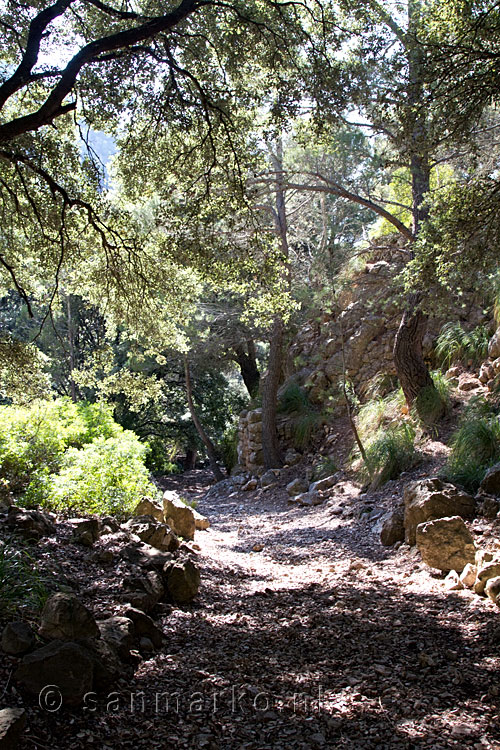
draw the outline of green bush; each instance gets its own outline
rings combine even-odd
[[[449,368],[451,364],[460,362],[466,364],[471,361],[475,366],[486,358],[490,334],[487,326],[479,326],[466,332],[458,322],[449,322],[442,326],[435,349],[436,358],[441,367]]]
[[[145,461],[146,466],[153,475],[167,475],[180,473],[182,470],[178,463],[172,460],[175,456],[177,446],[173,446],[160,437],[147,439],[147,451]]]
[[[310,443],[314,433],[322,421],[322,415],[318,410],[314,408],[310,401],[306,390],[297,384],[292,382],[284,388],[279,397],[278,406],[278,412],[292,416],[291,423],[295,448],[300,450],[306,448]]]
[[[36,403],[29,407],[0,406],[0,472],[3,493],[10,492],[20,495],[19,502],[25,505],[41,505],[58,509],[71,509],[83,512],[120,513],[130,510],[143,494],[154,492],[144,461],[148,448],[134,433],[125,430],[113,420],[111,406],[83,403],[73,404],[68,398]]]
[[[415,431],[411,425],[405,423],[401,425],[381,428],[366,448],[367,463],[370,468],[372,478],[376,478],[379,485],[391,479],[395,479],[404,471],[410,468],[415,463]],[[364,468],[365,474],[368,468]]]
[[[47,487],[48,492],[43,504],[58,509],[69,509],[87,513],[123,513],[130,512],[141,496],[155,494],[156,490],[149,480],[149,474],[144,462],[147,446],[139,441],[136,435],[129,431],[123,431],[119,438],[98,438],[81,449],[71,448],[65,454],[62,468],[59,474],[52,475]]]
[[[237,463],[238,459],[237,453],[238,437],[238,429],[237,425],[232,425],[227,427],[218,446],[218,451],[227,472],[229,473]]]
[[[31,610],[39,611],[48,597],[48,590],[44,578],[40,573],[35,562],[27,550],[20,546],[20,542],[16,538],[15,545],[8,540],[0,543],[0,620],[14,615],[20,606],[27,607]]]
[[[39,472],[45,470],[51,473],[57,472],[62,464],[64,453],[70,447],[80,447],[98,437],[116,437],[124,430],[113,420],[111,407],[106,405],[82,403],[74,404],[68,399],[62,398],[53,401],[37,402],[29,407],[7,406],[0,406],[0,474],[13,493],[19,493],[26,489]]]
[[[463,415],[458,429],[453,436],[451,443],[451,452],[443,473],[444,477],[463,486],[470,491],[475,491],[478,487],[489,467],[500,460],[500,423],[496,409],[482,398],[478,397],[471,400]]]
[[[333,457],[322,457],[313,468],[312,480],[315,481],[328,477],[334,474],[338,471],[338,465]]]
[[[415,419],[419,419],[425,426],[434,425],[445,414],[449,412],[452,386],[450,382],[441,371],[438,370],[431,373],[434,386],[425,388],[420,391],[415,402],[412,412]]]

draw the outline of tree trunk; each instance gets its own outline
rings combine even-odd
[[[411,154],[410,159],[410,167],[412,190],[412,204],[413,236],[417,238],[422,224],[428,217],[428,208],[424,202],[430,188],[430,172],[427,145],[427,125],[425,111],[423,110],[422,51],[417,38],[421,9],[421,0],[409,0],[408,5],[409,23],[406,43],[409,67],[408,110]],[[418,308],[422,295],[418,292],[410,295],[395,339],[393,352],[395,368],[403,390],[408,407],[411,408],[423,388],[435,388],[423,356],[423,341],[427,328],[427,316]]]
[[[412,406],[421,391],[425,388],[432,388],[434,385],[423,356],[423,340],[427,326],[427,317],[417,307],[419,300],[419,294],[412,294],[407,302],[407,307],[403,315],[395,340],[393,353],[396,370],[408,407]]]
[[[246,341],[247,347],[247,352],[242,345],[237,345],[233,347],[235,360],[239,366],[241,375],[244,383],[251,398],[255,398],[259,392],[260,376],[256,361],[255,343],[250,339]]]
[[[276,427],[277,407],[277,397],[282,367],[282,351],[284,335],[284,327],[283,322],[279,317],[275,317],[271,332],[268,367],[262,387],[262,444],[264,465],[266,469],[282,467],[282,460]],[[284,272],[289,284],[290,280],[290,271],[288,262],[289,254],[287,235],[287,225],[284,184],[282,139],[278,137],[275,154],[270,147],[270,157],[276,174],[275,187],[275,208],[273,212],[276,234],[279,239],[285,267]]]
[[[73,321],[71,307],[71,298],[69,294],[66,299],[68,335],[69,357],[69,367],[70,371],[69,375],[71,399],[73,403],[77,403],[77,398],[76,385],[73,376],[73,372],[75,368],[75,355],[74,334]]]
[[[262,380],[262,444],[264,465],[266,469],[277,468],[283,465],[276,427],[277,407],[277,394],[279,386],[282,364],[283,324],[280,318],[276,318],[271,331],[268,369]]]
[[[204,429],[199,419],[195,409],[192,394],[192,386],[188,358],[184,354],[184,364],[186,391],[189,410],[192,419],[199,436],[205,445],[211,469],[217,482],[224,479],[224,475],[218,466],[215,446],[210,439]]]

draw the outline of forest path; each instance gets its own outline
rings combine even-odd
[[[315,508],[291,508],[282,492],[243,493],[226,483],[203,495],[206,474],[195,472],[181,479],[186,496],[199,499],[198,509],[211,519],[211,529],[196,535],[203,578],[201,596],[194,607],[175,611],[165,622],[169,631],[176,625],[167,653],[147,662],[135,676],[146,696],[154,685],[180,692],[179,731],[165,735],[169,722],[163,722],[160,734],[182,747],[229,748],[255,750],[322,747],[382,750],[386,748],[500,748],[498,657],[500,626],[495,606],[468,592],[449,592],[409,550],[384,550],[368,524],[338,515],[344,506],[357,501],[356,492],[347,492]],[[157,716],[151,718],[156,730],[159,726]]]

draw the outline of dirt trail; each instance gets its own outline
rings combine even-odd
[[[494,605],[468,592],[449,593],[409,549],[384,551],[369,524],[339,516],[339,511],[357,500],[355,490],[333,498],[324,505],[309,509],[290,507],[283,492],[243,493],[232,488],[214,489],[204,497],[194,481],[186,494],[201,498],[197,508],[211,518],[211,530],[197,534],[204,577],[204,590],[195,610],[179,614],[178,654],[165,659],[182,678],[183,693],[200,692],[200,715],[188,710],[181,721],[192,736],[178,739],[188,747],[229,748],[386,748],[451,747],[500,748],[498,646],[500,639],[500,616]]]
[[[139,664],[132,679],[120,680],[109,695],[98,697],[90,709],[64,709],[47,717],[35,705],[30,708],[30,729],[22,748],[133,750],[198,749],[221,750],[307,750],[318,748],[349,748],[353,750],[472,748],[487,750],[500,749],[499,674],[500,614],[493,604],[468,592],[449,593],[408,548],[397,551],[382,549],[373,530],[374,520],[366,521],[367,498],[346,481],[342,491],[318,508],[290,507],[284,488],[242,493],[226,482],[206,492],[209,479],[206,472],[194,472],[164,481],[164,485],[198,501],[198,509],[210,518],[212,528],[195,536],[203,586],[193,605],[156,615],[168,639],[165,648]],[[388,483],[382,499],[369,498],[370,506],[401,496],[401,485]],[[95,584],[91,606],[108,606],[109,592]]]

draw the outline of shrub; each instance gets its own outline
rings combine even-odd
[[[232,425],[227,427],[218,446],[218,452],[228,474],[237,463],[238,459],[237,453],[238,437],[238,429],[237,425]]]
[[[335,460],[331,457],[322,457],[314,467],[313,469],[312,480],[315,481],[328,477],[334,474],[338,471],[338,466]]]
[[[415,460],[415,449],[414,445],[415,431],[411,425],[406,424],[380,429],[373,440],[366,447],[367,464],[370,468],[372,476],[376,476],[378,484],[382,484],[388,480],[397,478],[399,474],[411,467]]]
[[[280,395],[278,405],[279,412],[292,416],[291,423],[295,448],[299,449],[303,449],[309,445],[314,433],[324,417],[318,410],[314,408],[310,401],[306,390],[293,382],[286,386]]]
[[[435,349],[436,357],[441,367],[449,368],[451,364],[461,362],[466,364],[470,361],[474,364],[478,364],[487,357],[488,344],[490,336],[487,326],[479,326],[469,331],[465,331],[458,322],[449,322],[442,327],[438,337]]]
[[[125,513],[131,511],[141,495],[155,494],[156,490],[149,480],[149,474],[144,463],[147,446],[139,441],[136,435],[129,431],[123,431],[119,438],[97,438],[81,449],[71,448],[66,452],[61,473],[53,475],[47,485],[47,493],[42,504],[58,509],[70,509],[88,513]]]
[[[357,420],[358,430],[362,439],[369,440],[376,434],[381,426],[389,426],[400,421],[405,405],[405,400],[403,392],[400,387],[383,398],[379,398],[369,401],[360,408]]]
[[[445,378],[442,372],[438,370],[430,373],[435,387],[426,387],[420,391],[415,402],[413,410],[413,416],[427,426],[435,424],[441,417],[449,411],[450,407],[450,397],[452,386],[449,380]]]
[[[37,402],[29,407],[7,406],[0,406],[0,473],[9,486],[10,491],[17,493],[25,490],[42,469],[52,473],[57,472],[62,464],[64,453],[71,446],[80,447],[98,437],[112,437],[121,434],[122,428],[113,420],[111,407],[105,405],[84,403],[74,404],[68,399],[63,398],[52,401]]]
[[[158,437],[148,439],[147,444],[147,449],[145,461],[146,466],[153,475],[167,475],[180,473],[182,469],[174,460],[177,450],[177,445],[166,443],[164,439]]]
[[[0,544],[0,618],[5,618],[14,615],[19,606],[25,606],[32,610],[40,610],[48,597],[48,590],[43,576],[38,570],[37,566],[27,550],[21,546],[19,540],[15,540],[15,545],[8,540]]]
[[[475,491],[479,485],[489,467],[500,460],[500,423],[496,410],[482,398],[480,397],[471,400],[462,417],[460,424],[451,441],[451,452],[443,473],[444,477],[463,486],[470,491]]]

